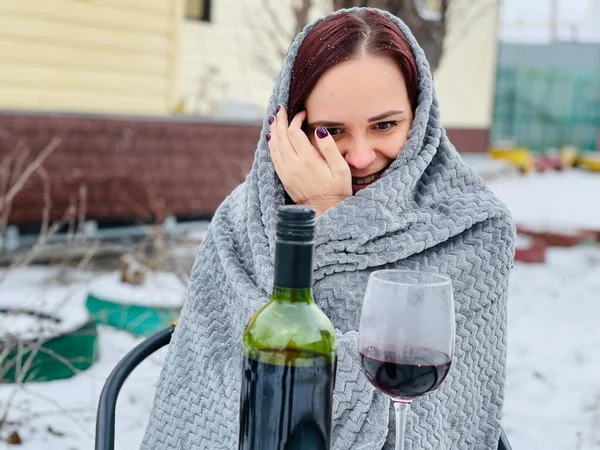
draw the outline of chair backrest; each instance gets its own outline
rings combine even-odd
[[[161,348],[169,344],[173,332],[175,328],[175,323],[164,330],[159,332],[145,340],[132,349],[116,366],[107,379],[100,396],[99,404],[97,414],[95,448],[97,450],[114,450],[115,440],[115,412],[118,395],[123,384],[132,371],[146,358]]]
[[[498,450],[512,450],[510,444],[503,428],[501,428],[501,434],[500,434]]]
[[[100,396],[99,404],[97,413],[95,450],[114,450],[115,440],[115,414],[117,399],[119,393],[122,386],[132,371],[146,358],[161,348],[169,344],[175,327],[175,323],[164,330],[155,334],[139,344],[126,355],[117,365],[107,379]],[[501,429],[498,450],[511,450],[511,447],[503,429]]]

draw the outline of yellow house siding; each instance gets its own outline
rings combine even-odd
[[[94,112],[135,113],[163,114],[171,111],[176,102],[178,69],[173,64],[178,64],[179,42],[179,30],[182,18],[181,0],[0,0],[0,108]]]
[[[169,59],[167,63],[168,79],[166,97],[166,102],[170,113],[177,107],[179,100],[181,65],[181,40],[182,28],[185,13],[184,0],[169,1],[169,16],[171,20],[171,26],[169,31],[170,43]]]

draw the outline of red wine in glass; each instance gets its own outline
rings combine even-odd
[[[446,354],[439,351],[423,348],[413,348],[401,353],[392,348],[369,347],[361,351],[361,362],[366,375],[370,382],[378,389],[393,398],[399,400],[411,400],[439,387],[448,374],[451,364],[451,358]]]
[[[395,450],[403,450],[406,421],[411,402],[416,398],[440,387],[449,373],[455,344],[455,317],[452,281],[448,276],[428,272],[402,269],[381,269],[371,273],[366,287],[361,313],[358,348],[363,372],[370,383],[377,389],[391,398],[396,413],[396,439]]]

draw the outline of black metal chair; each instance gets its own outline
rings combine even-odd
[[[122,386],[132,371],[146,358],[161,348],[169,344],[175,327],[175,323],[167,328],[155,334],[139,344],[126,355],[118,364],[108,377],[100,396],[99,405],[97,413],[95,450],[114,450],[115,440],[115,412],[118,395]],[[504,430],[501,431],[498,450],[512,450]]]

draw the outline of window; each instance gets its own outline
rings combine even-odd
[[[186,0],[185,13],[186,19],[191,20],[210,22],[211,18],[211,0]]]

